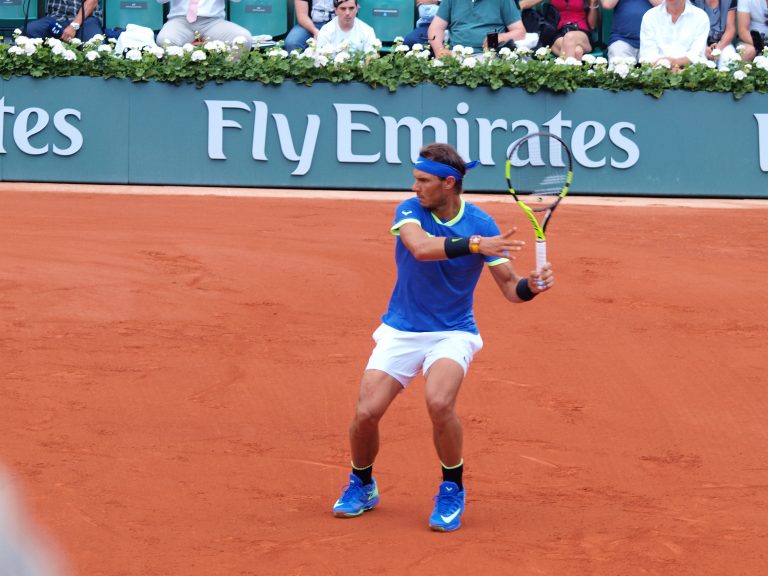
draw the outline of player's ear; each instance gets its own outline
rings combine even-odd
[[[443,183],[444,189],[449,190],[455,188],[456,182],[456,178],[453,176],[447,176],[443,181]]]

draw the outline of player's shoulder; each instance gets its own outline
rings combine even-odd
[[[470,202],[464,201],[464,212],[466,216],[475,219],[485,221],[493,221],[493,217],[481,208],[475,204]]]
[[[417,197],[414,196],[407,199],[398,204],[395,210],[396,216],[401,218],[408,217],[412,217],[416,214],[420,214],[425,211],[421,205]]]

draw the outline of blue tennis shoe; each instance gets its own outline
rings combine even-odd
[[[352,473],[350,476],[350,483],[343,487],[343,494],[335,503],[333,507],[333,513],[335,517],[348,518],[360,516],[363,512],[373,509],[379,502],[379,495],[375,479],[370,485],[363,485],[362,481]]]
[[[438,495],[434,497],[435,505],[429,521],[429,525],[432,530],[445,532],[457,530],[461,525],[460,520],[465,508],[465,492],[462,488],[461,492],[455,482],[445,481],[440,484]]]

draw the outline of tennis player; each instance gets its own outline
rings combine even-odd
[[[527,302],[553,286],[554,277],[548,263],[539,274],[533,270],[526,278],[516,275],[509,258],[511,253],[521,250],[525,242],[511,239],[514,229],[502,234],[493,219],[478,207],[464,201],[461,195],[463,177],[477,162],[466,164],[450,145],[432,144],[423,148],[413,171],[415,196],[397,206],[391,233],[397,237],[395,253],[398,277],[388,308],[373,335],[376,344],[361,380],[359,398],[350,428],[352,470],[349,483],[333,507],[333,515],[344,518],[356,517],[379,504],[379,493],[373,475],[373,464],[379,449],[379,422],[395,397],[406,388],[421,369],[424,373],[426,402],[433,429],[433,440],[442,468],[442,480],[428,526],[437,531],[458,530],[465,505],[465,491],[463,483],[463,430],[455,409],[458,393],[470,363],[483,344],[473,315],[473,294],[483,267],[487,265],[504,296],[511,302]]]

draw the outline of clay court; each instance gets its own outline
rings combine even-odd
[[[349,474],[347,430],[374,331],[395,281],[393,238],[387,233],[400,194],[301,198],[216,196],[192,189],[167,196],[114,188],[75,193],[76,187],[39,188],[4,184],[0,198],[0,462],[12,472],[32,520],[49,533],[76,576],[520,575],[585,576],[759,576],[768,564],[768,392],[765,363],[768,350],[768,203],[764,201],[632,201],[566,200],[552,219],[549,254],[558,280],[553,292],[525,305],[507,304],[487,272],[476,294],[476,313],[485,344],[465,381],[458,407],[465,429],[467,508],[461,531],[433,534],[426,525],[440,478],[420,378],[394,404],[382,423],[382,450],[374,468],[383,500],[377,509],[355,520],[339,520],[329,512]],[[516,223],[525,239],[532,239],[522,213],[502,196],[481,204],[503,227]],[[532,267],[531,249],[519,256],[518,269]]]

